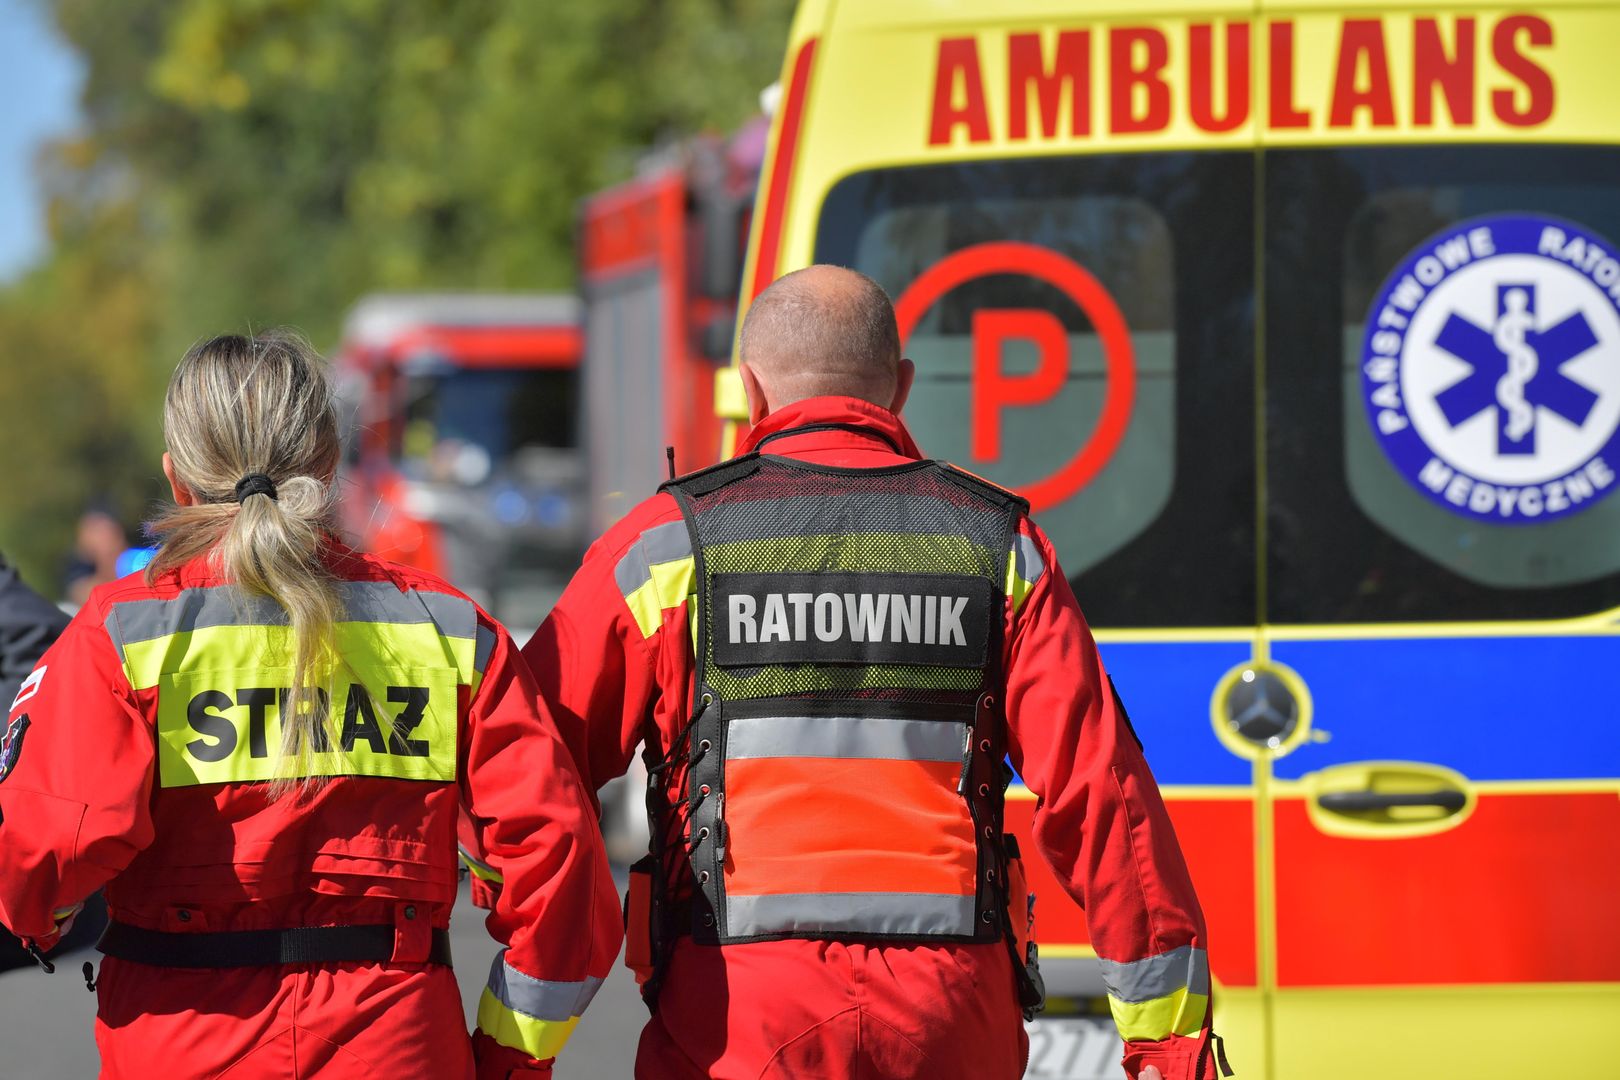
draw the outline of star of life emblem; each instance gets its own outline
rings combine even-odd
[[[1394,467],[1426,497],[1455,514],[1494,524],[1537,524],[1579,513],[1614,491],[1620,463],[1620,248],[1575,223],[1541,215],[1501,214],[1466,220],[1423,242],[1388,277],[1369,311],[1361,356],[1362,393],[1372,431]]]

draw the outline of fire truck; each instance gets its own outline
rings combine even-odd
[[[349,422],[342,524],[357,544],[368,551],[440,574],[513,625],[535,626],[550,602],[547,592],[583,550],[582,469],[577,430],[578,370],[582,347],[578,304],[574,297],[518,294],[383,294],[364,298],[348,315],[336,364]]]
[[[1243,1077],[1279,1080],[1617,1074],[1604,1033],[1620,1013],[1620,750],[1614,689],[1620,647],[1620,124],[1612,103],[1620,8],[1581,0],[1398,7],[1324,2],[1065,4],[1019,0],[802,1],[792,30],[748,247],[743,305],[780,274],[818,261],[859,268],[889,289],[917,375],[904,416],[923,449],[1023,492],[1055,543],[1166,796],[1208,919],[1216,1022]],[[1082,913],[1033,858],[1040,950],[1058,1017],[1032,1031],[1030,1077],[1118,1076],[1084,1011],[1102,988]],[[1035,794],[1013,786],[1008,825],[1027,831]],[[720,407],[738,417],[736,388],[721,378]]]
[[[649,156],[635,178],[587,198],[580,209],[579,276],[585,328],[583,407],[591,532],[596,535],[647,495],[668,475],[670,447],[676,467],[685,472],[716,461],[722,424],[713,407],[717,374],[729,363],[741,283],[743,254],[767,129],[765,117],[757,117],[729,138],[703,135]]]

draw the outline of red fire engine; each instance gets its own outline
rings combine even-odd
[[[442,575],[497,612],[516,619],[534,580],[564,568],[579,554],[584,537],[580,500],[582,476],[576,420],[581,339],[578,305],[572,297],[518,294],[395,294],[366,297],[350,312],[337,362],[352,424],[345,472],[344,527],[365,549]]]
[[[666,473],[666,447],[672,447],[680,471],[697,468],[717,461],[721,426],[715,414],[715,372],[729,363],[741,278],[743,254],[768,123],[760,116],[728,139],[705,135],[650,157],[637,177],[586,199],[581,212],[580,285],[584,306],[585,346],[583,408],[588,469],[588,519],[593,536],[654,490]]]

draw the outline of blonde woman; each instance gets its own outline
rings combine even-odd
[[[544,1075],[619,949],[619,909],[587,792],[506,631],[442,580],[347,549],[332,535],[339,442],[329,382],[318,356],[295,334],[219,337],[191,348],[174,374],[165,400],[166,471],[175,503],[151,525],[162,546],[146,573],[100,586],[15,696],[0,751],[0,918],[39,956],[83,900],[104,884],[112,922],[103,938],[96,1033],[104,1077],[496,1077]],[[468,1040],[445,931],[457,890],[456,819],[463,804],[508,884],[487,925],[503,943]]]

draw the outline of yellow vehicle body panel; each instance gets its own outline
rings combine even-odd
[[[1366,0],[1152,4],[1025,0],[806,0],[794,20],[744,271],[743,309],[768,280],[817,260],[831,192],[845,181],[878,171],[981,163],[1062,162],[1100,156],[1217,153],[1252,157],[1259,215],[1266,162],[1272,153],[1335,149],[1524,147],[1522,152],[1620,145],[1613,56],[1620,43],[1620,5],[1610,3],[1444,4],[1397,10]],[[1238,801],[1253,808],[1239,873],[1252,889],[1252,973],[1226,978],[1218,932],[1211,936],[1217,1022],[1240,1076],[1273,1080],[1325,1080],[1376,1075],[1392,1080],[1441,1076],[1612,1075],[1614,1054],[1596,1038],[1620,1011],[1620,974],[1561,982],[1497,978],[1324,985],[1299,962],[1298,921],[1279,898],[1299,891],[1288,861],[1304,822],[1335,842],[1394,852],[1402,843],[1439,843],[1488,826],[1476,807],[1525,798],[1620,799],[1615,745],[1590,749],[1563,774],[1476,776],[1402,752],[1300,772],[1295,763],[1347,736],[1329,678],[1299,659],[1321,650],[1366,645],[1390,665],[1438,642],[1461,649],[1600,650],[1620,636],[1620,608],[1609,602],[1551,617],[1448,615],[1371,622],[1274,619],[1267,603],[1266,341],[1254,342],[1256,595],[1253,616],[1213,625],[1099,627],[1104,657],[1186,646],[1228,658],[1210,671],[1208,709],[1174,718],[1177,729],[1241,758],[1241,780],[1174,782],[1164,786],[1171,809]],[[1248,747],[1225,727],[1219,703],[1248,667],[1273,672],[1303,703],[1298,725],[1273,747]],[[1360,782],[1422,788],[1428,779],[1463,792],[1458,813],[1429,823],[1335,818],[1319,809],[1321,796]],[[1043,958],[1094,957],[1084,941],[1042,938]],[[719,381],[718,411],[738,420],[744,405],[736,379]],[[1256,229],[1256,306],[1264,316],[1267,237]],[[1614,709],[1595,672],[1574,672],[1595,708]],[[1537,932],[1505,919],[1503,937]],[[1370,897],[1401,883],[1369,880]],[[729,425],[723,453],[734,451],[737,425]],[[1386,946],[1377,939],[1356,942],[1373,954]]]

